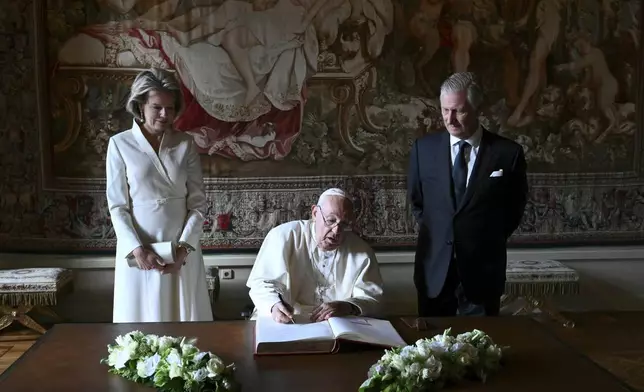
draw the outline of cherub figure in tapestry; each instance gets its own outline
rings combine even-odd
[[[143,0],[101,0],[104,4],[124,15],[123,20],[85,26],[59,50],[58,63],[74,65],[101,65],[111,67],[131,67],[152,66],[174,69],[180,78],[187,108],[176,122],[177,129],[191,133],[203,153],[248,161],[265,159],[282,160],[288,155],[301,129],[303,108],[306,98],[306,83],[317,71],[321,40],[328,44],[336,39],[339,26],[347,20],[365,18],[373,22],[371,38],[379,37],[381,46],[392,24],[386,21],[391,0],[228,0],[205,6],[189,6],[178,0],[147,1]],[[86,49],[79,53],[79,45]]]
[[[526,23],[528,14],[535,0],[519,0],[503,3],[501,8],[516,10],[522,12],[515,25],[507,26],[507,20],[502,19],[501,11],[494,0],[419,0],[417,6],[407,10],[401,0],[396,3],[396,32],[398,44],[410,39],[419,43],[420,50],[415,57],[414,64],[416,75],[422,87],[430,96],[434,95],[434,90],[425,78],[426,67],[441,47],[447,48],[450,53],[450,72],[467,72],[470,65],[470,49],[476,42],[490,47],[502,47],[508,45],[507,36]]]
[[[613,75],[606,61],[603,51],[592,44],[590,34],[583,32],[573,35],[571,40],[573,45],[579,56],[568,63],[556,66],[557,71],[564,72],[585,72],[585,84],[592,87],[595,97],[595,106],[605,117],[608,122],[608,124],[604,131],[597,135],[593,142],[598,144],[602,143],[606,136],[612,132],[619,133],[617,108],[615,106],[615,101],[619,88],[618,81]]]
[[[560,13],[564,2],[568,0],[540,0],[537,5],[535,13],[537,37],[530,53],[529,61],[528,74],[522,91],[520,100],[512,114],[507,120],[507,125],[521,127],[529,124],[533,119],[540,90],[548,85],[546,67],[546,62],[553,46],[559,37],[562,18]]]

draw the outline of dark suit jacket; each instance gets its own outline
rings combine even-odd
[[[417,290],[434,299],[441,291],[454,253],[456,257],[456,264],[466,297],[473,302],[498,299],[504,292],[507,259],[506,248],[507,240],[520,223],[526,203],[528,188],[526,174],[526,163],[522,147],[511,140],[484,130],[479,149],[465,194],[460,206],[455,206],[452,191],[450,137],[447,131],[427,135],[416,140],[411,150],[408,177],[408,193],[413,213],[420,226],[416,250],[414,280]],[[504,171],[502,177],[490,177],[491,173],[500,169]]]

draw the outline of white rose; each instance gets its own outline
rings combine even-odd
[[[487,347],[485,356],[487,357],[487,362],[499,362],[502,356],[502,348],[496,345],[492,345]]]
[[[198,352],[198,350],[194,345],[190,344],[185,344],[181,346],[182,354],[184,356],[186,356],[195,352]]]
[[[422,344],[418,346],[417,345],[417,350],[418,356],[419,356],[423,359],[424,359],[428,358],[431,354],[431,348],[429,344],[425,343]]]
[[[415,346],[405,346],[401,351],[399,355],[404,361],[408,361],[410,360],[416,356],[416,350]]]
[[[176,364],[170,364],[169,369],[169,376],[171,379],[179,377],[182,377],[182,367]]]
[[[182,360],[180,354],[176,348],[172,348],[166,358],[166,361],[169,365],[169,375],[170,379],[182,376]]]
[[[135,341],[132,341],[124,347],[124,349],[130,359],[134,359],[136,355],[136,352],[139,346],[139,343]]]
[[[449,347],[444,341],[440,340],[436,340],[434,341],[430,341],[428,344],[428,348],[433,352],[439,354],[444,354],[449,348]]]
[[[139,377],[146,378],[151,377],[155,373],[161,358],[157,353],[152,356],[150,356],[142,360],[137,363],[137,373]]]
[[[391,362],[391,366],[395,368],[400,371],[404,371],[406,367],[406,366],[405,362],[402,357],[398,356],[394,358],[393,358]]]
[[[116,369],[121,369],[125,367],[125,365],[130,358],[128,352],[122,349],[118,349],[113,351],[109,355],[108,360],[108,364]]]
[[[197,363],[203,359],[209,353],[205,352],[199,352],[193,357],[192,361],[195,363]]]
[[[147,335],[145,339],[146,343],[150,348],[152,351],[156,351],[158,349],[159,341],[159,337],[156,335]]]
[[[181,357],[177,349],[173,348],[172,348],[169,353],[166,359],[167,362],[172,365],[181,365],[182,361]]]
[[[131,335],[129,334],[125,334],[127,335],[118,336],[116,339],[116,343],[120,346],[124,347],[130,344],[133,340]]]
[[[467,353],[461,353],[459,357],[458,356],[458,361],[461,365],[465,366],[469,366],[473,361],[471,356]]]
[[[472,332],[467,332],[459,334],[458,334],[456,338],[459,341],[466,341],[470,339],[471,338]]]
[[[208,373],[208,372],[206,369],[202,368],[195,371],[191,374],[194,381],[197,382],[202,382],[207,377]]]
[[[426,371],[422,371],[421,375],[424,379],[435,380],[439,378],[443,368],[442,366],[442,362],[435,357],[431,355],[425,362],[424,366]]]
[[[225,366],[223,360],[217,356],[211,354],[211,357],[206,366],[206,368],[208,372],[208,377],[212,378],[218,375],[224,370]]]
[[[420,364],[418,363],[414,363],[408,368],[409,370],[409,374],[413,376],[414,377],[416,377],[420,375],[422,368]]]
[[[160,338],[159,339],[158,343],[159,349],[159,351],[162,351],[172,346],[174,342],[174,339],[170,337],[164,336]]]

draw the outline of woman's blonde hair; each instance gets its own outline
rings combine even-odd
[[[175,111],[178,115],[183,109],[184,104],[183,97],[178,81],[172,73],[166,70],[156,68],[152,68],[138,74],[132,84],[130,93],[126,105],[126,111],[131,114],[134,118],[140,122],[144,122],[143,112],[141,106],[146,103],[148,96],[151,91],[160,91],[169,93],[174,95]]]

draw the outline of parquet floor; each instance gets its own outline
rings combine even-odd
[[[0,374],[2,373],[34,344],[40,335],[20,327],[13,325],[1,331],[0,332]]]

